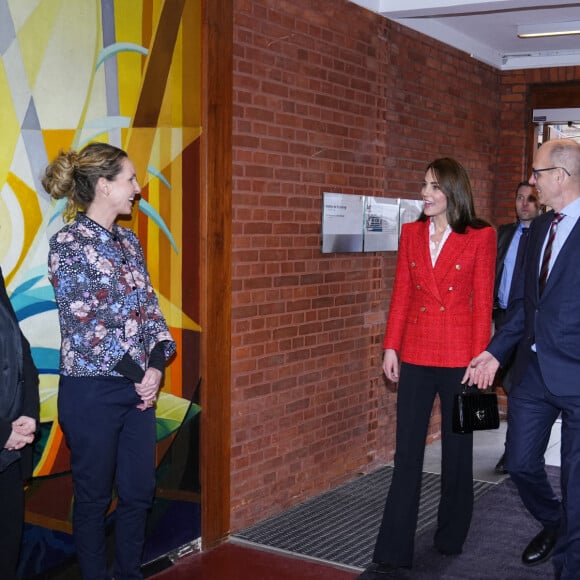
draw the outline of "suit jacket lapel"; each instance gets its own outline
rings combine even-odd
[[[501,239],[498,234],[497,251],[497,261],[502,267],[506,255],[512,240],[519,226],[519,222],[515,222],[515,223],[504,226],[501,232]]]
[[[458,261],[459,256],[471,242],[471,237],[468,235],[458,234],[452,231],[442,249],[434,268],[434,272],[436,283],[439,284],[447,275],[450,270],[454,269]]]
[[[425,277],[426,285],[425,290],[430,292],[437,300],[441,300],[439,290],[431,260],[429,232],[429,220],[424,221],[424,227],[417,231],[417,247],[420,248],[419,253],[421,261],[421,268],[425,273]],[[447,244],[446,242],[443,249],[444,249]]]
[[[419,233],[422,239],[417,241],[423,246],[422,257],[424,262],[423,266],[427,273],[428,290],[440,301],[442,300],[439,286],[444,287],[443,281],[447,276],[450,270],[455,269],[459,256],[469,244],[471,240],[470,235],[461,235],[452,231],[443,246],[434,267],[432,266],[429,241],[429,221],[425,222],[426,227]]]
[[[495,273],[494,286],[494,302],[498,297],[499,289],[504,268],[504,260],[512,240],[519,225],[519,221],[505,226],[500,226],[497,231],[497,249]]]
[[[549,273],[542,297],[545,297],[550,291],[555,286],[567,267],[574,263],[574,259],[568,255],[577,251],[580,244],[580,219],[577,221],[561,249]],[[537,265],[539,271],[539,261]]]
[[[551,222],[551,214],[542,214],[534,220],[532,225],[533,231],[533,235],[528,240],[528,255],[525,263],[526,275],[532,287],[532,291],[536,302],[539,300],[539,276],[540,262],[542,255],[542,251],[543,243],[546,238]],[[531,291],[528,288],[527,292]]]

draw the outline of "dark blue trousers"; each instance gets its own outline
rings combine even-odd
[[[147,513],[152,504],[155,486],[155,450],[156,438],[155,415],[153,408],[143,411],[136,408],[140,400],[131,381],[120,377],[60,377],[58,404],[59,420],[70,449],[74,492],[73,527],[75,545],[84,580],[104,580],[108,578],[105,533],[105,517],[111,502],[114,482],[116,482],[118,501],[115,514],[115,559],[112,573],[116,580],[134,580],[143,578],[140,570]]]
[[[508,450],[507,468],[527,509],[546,528],[560,528],[560,535],[552,557],[557,579],[564,580],[580,580],[580,396],[555,396],[549,390],[543,379],[537,356],[533,354],[521,382],[514,385],[510,397],[507,440]],[[548,480],[544,464],[544,456],[553,424],[560,413],[562,418],[561,447],[561,477],[562,503],[556,496]]]
[[[454,395],[462,390],[461,380],[465,372],[465,368],[443,368],[412,365],[403,363],[401,369],[398,390],[395,464],[393,475],[373,556],[373,561],[404,567],[412,567],[415,533],[417,524],[424,454],[427,433],[435,396],[439,396],[441,408],[442,452],[441,498],[439,503],[437,527],[433,544],[443,553],[456,554],[461,552],[470,525],[473,507],[472,448],[472,434],[455,434],[452,429],[452,416]]]

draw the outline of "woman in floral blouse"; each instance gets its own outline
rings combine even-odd
[[[156,431],[154,406],[167,359],[173,355],[176,347],[159,307],[157,298],[151,284],[140,243],[133,232],[114,223],[118,216],[131,214],[133,204],[140,191],[133,164],[123,150],[104,143],[91,143],[80,151],[62,152],[47,168],[42,180],[44,188],[55,199],[68,199],[64,217],[67,224],[50,239],[49,278],[54,288],[61,330],[60,376],[58,402],[59,421],[70,449],[74,491],[73,528],[78,561],[85,579],[103,580],[108,578],[105,542],[105,517],[111,501],[114,479],[118,495],[115,519],[116,552],[112,575],[118,580],[143,578],[140,571],[147,511],[152,503],[155,485],[155,455]]]

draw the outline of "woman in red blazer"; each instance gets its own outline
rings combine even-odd
[[[403,225],[391,303],[383,346],[384,351],[383,370],[390,381],[398,383],[397,416],[397,435],[394,472],[373,557],[373,563],[358,579],[369,580],[404,577],[404,568],[411,568],[419,503],[425,442],[435,396],[439,395],[442,419],[442,460],[441,495],[434,545],[444,555],[460,554],[470,524],[473,502],[472,459],[472,435],[455,434],[452,429],[453,396],[462,390],[461,382],[466,368],[474,356],[485,350],[490,338],[496,246],[495,229],[475,216],[471,186],[466,170],[455,159],[443,158],[432,162],[427,168],[421,192],[425,207],[417,222]]]

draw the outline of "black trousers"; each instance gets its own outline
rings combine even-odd
[[[23,528],[24,508],[24,483],[21,476],[20,462],[18,461],[11,465],[4,471],[0,473],[0,579],[5,580],[15,580]]]
[[[470,525],[473,507],[472,434],[455,434],[452,429],[452,415],[454,395],[462,390],[461,380],[466,368],[447,368],[419,366],[402,363],[397,402],[397,418],[395,463],[393,475],[373,556],[373,561],[404,567],[412,567],[415,533],[417,524],[425,444],[431,414],[436,394],[440,397],[442,422],[442,454],[441,495],[438,512],[437,527],[434,540],[435,547],[443,553],[450,554],[460,553]]]

